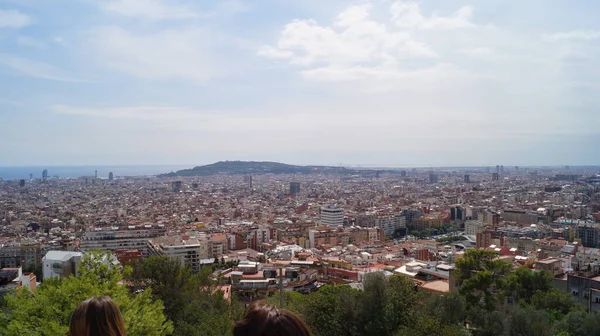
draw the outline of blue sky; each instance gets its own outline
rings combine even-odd
[[[0,166],[23,165],[205,164],[220,160],[271,160],[297,164],[426,165],[496,165],[598,164],[600,85],[600,23],[597,19],[600,3],[545,0],[510,3],[498,0],[462,1],[368,1],[266,0],[244,1],[139,0],[0,0]]]

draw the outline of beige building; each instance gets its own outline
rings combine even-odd
[[[206,239],[199,239],[195,237],[184,237],[179,236],[175,237],[160,237],[148,241],[148,255],[165,255],[177,261],[183,266],[187,266],[191,268],[195,271],[199,271],[204,261],[209,258],[212,251],[211,242]],[[189,238],[184,240],[183,238]]]

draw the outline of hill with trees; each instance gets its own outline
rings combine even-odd
[[[159,177],[196,176],[204,176],[220,174],[235,175],[285,174],[300,174],[323,173],[352,174],[373,174],[379,172],[383,172],[383,170],[373,170],[353,169],[344,167],[326,166],[307,166],[291,165],[282,163],[265,161],[220,161],[215,163],[177,171],[159,175]]]

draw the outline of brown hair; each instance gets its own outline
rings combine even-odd
[[[69,332],[68,336],[126,336],[123,318],[119,309],[109,296],[94,296],[80,303],[74,312],[71,317]]]
[[[233,336],[310,336],[312,335],[309,329],[300,317],[290,312],[262,302],[254,302],[248,309],[243,320],[236,322],[233,329]]]

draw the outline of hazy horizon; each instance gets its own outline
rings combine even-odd
[[[600,146],[600,101],[600,21],[596,20],[600,4],[536,0],[511,4],[499,0],[359,1],[225,0],[221,1],[161,0],[0,0],[0,124],[4,126],[0,138],[0,166],[93,166],[103,162],[123,166],[147,166],[162,162],[195,162],[190,167],[230,159],[283,162],[291,164],[396,167],[541,166],[600,166],[596,147]]]

